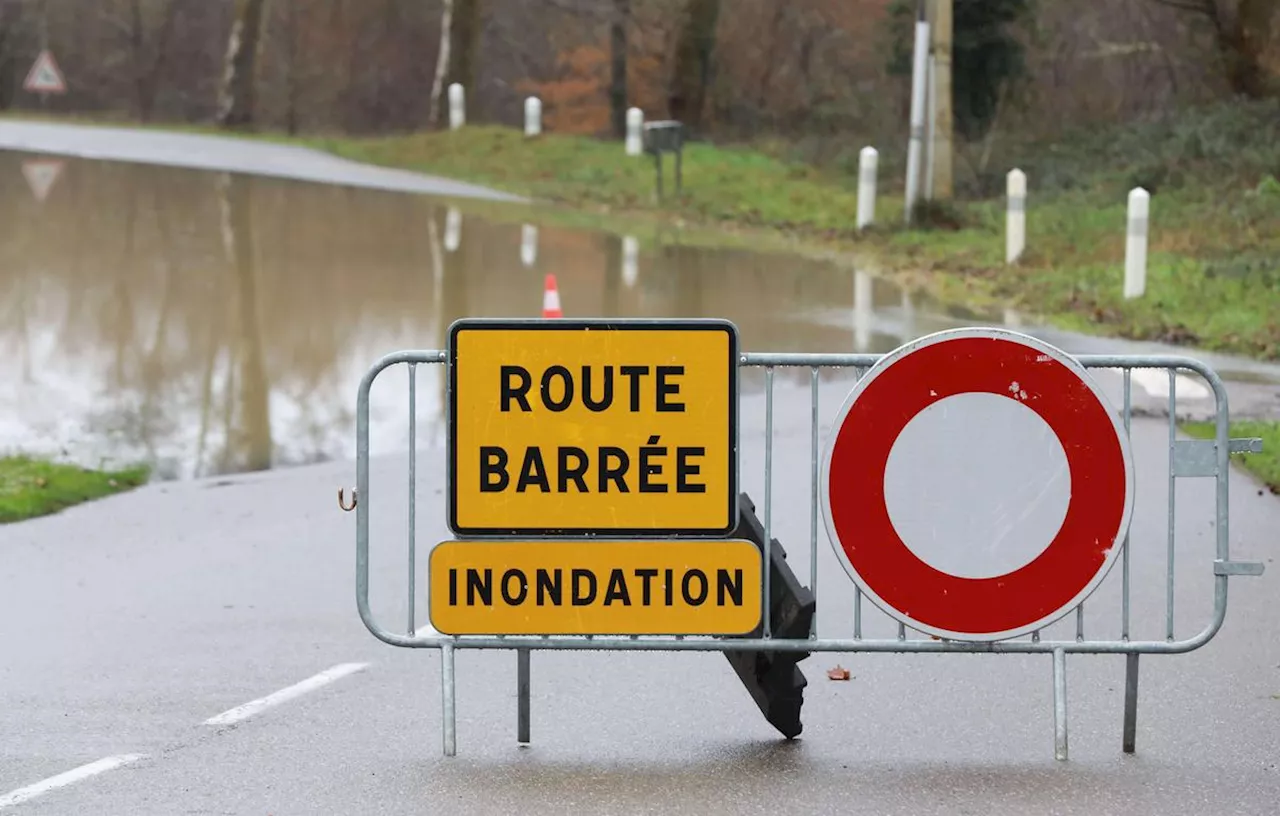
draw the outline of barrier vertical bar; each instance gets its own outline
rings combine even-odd
[[[1053,680],[1055,735],[1055,759],[1063,761],[1068,760],[1068,729],[1066,691],[1065,654],[1063,648],[1055,648],[1053,652]]]
[[[454,647],[452,643],[444,643],[441,648],[442,674],[442,720],[443,750],[446,757],[456,756],[456,706],[455,661]]]
[[[517,730],[517,739],[520,744],[530,744],[530,650],[526,648],[517,649],[517,662],[518,666],[517,675],[518,707]]]
[[[1225,562],[1229,560],[1229,497],[1230,447],[1229,410],[1227,394],[1223,392],[1218,394],[1215,410],[1217,453],[1215,532],[1217,537],[1216,544],[1216,558]],[[1221,603],[1226,604],[1227,576],[1215,576],[1215,585],[1221,592]]]
[[[811,367],[811,395],[812,417],[811,471],[812,489],[810,507],[811,536],[810,545],[810,590],[816,603],[817,591],[818,499],[821,488],[819,484],[819,371],[817,367]],[[815,614],[811,620],[810,637],[816,637],[817,617]]]
[[[855,586],[854,613],[854,639],[862,639],[862,601],[863,595],[860,586]],[[854,365],[853,369],[855,376],[855,383],[861,379],[866,373],[862,367]]]
[[[764,597],[763,602],[763,638],[771,638],[771,543],[772,539],[771,528],[772,503],[771,499],[772,469],[773,380],[775,370],[771,365],[765,368],[766,392],[766,424],[765,433],[766,439],[765,462],[765,500],[763,570]]]
[[[1169,436],[1168,509],[1167,576],[1167,626],[1166,637],[1169,642],[1174,640],[1174,601],[1175,519],[1175,501],[1176,485],[1174,463],[1174,454],[1176,439],[1176,369],[1171,367],[1168,371],[1169,383]]]
[[[1122,745],[1123,752],[1133,754],[1136,749],[1136,714],[1138,683],[1139,654],[1135,653],[1128,653],[1126,659],[1124,711]]]
[[[1122,547],[1122,640],[1128,641],[1130,634],[1130,588],[1131,584],[1130,561],[1130,532],[1126,529]],[[1124,368],[1123,418],[1127,437],[1131,436],[1131,427],[1132,405],[1131,390],[1132,368]]]
[[[416,363],[410,362],[408,366],[409,388],[409,480],[408,557],[408,623],[407,633],[411,636],[415,634],[416,562],[416,409]]]

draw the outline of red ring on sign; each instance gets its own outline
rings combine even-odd
[[[1114,419],[1087,381],[1062,362],[1036,348],[996,337],[960,337],[918,347],[877,372],[852,402],[832,444],[827,481],[830,525],[845,556],[867,589],[893,609],[926,626],[949,632],[984,634],[1009,632],[1038,622],[1072,602],[1102,571],[1127,514],[1129,469]],[[885,499],[884,480],[889,453],[906,424],[929,405],[957,394],[983,392],[1009,397],[1034,410],[1056,432],[1070,467],[1070,501],[1063,523],[1049,546],[1030,563],[1003,575],[978,579],[954,576],[929,566],[905,545],[891,522]],[[1025,398],[1010,392],[1014,381]]]

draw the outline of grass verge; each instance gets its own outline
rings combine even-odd
[[[1230,423],[1230,434],[1232,438],[1249,437],[1262,438],[1263,449],[1261,453],[1241,454],[1234,458],[1240,465],[1257,476],[1273,493],[1280,494],[1280,421],[1241,421]],[[1190,436],[1201,439],[1214,439],[1216,432],[1213,422],[1188,422],[1181,425],[1182,429]]]
[[[665,160],[667,198],[657,202],[652,158],[626,158],[618,142],[549,134],[528,140],[516,129],[484,126],[392,137],[314,139],[311,144],[346,158],[460,178],[538,199],[609,215],[642,213],[669,221],[741,229],[854,253],[927,289],[942,301],[987,310],[1008,306],[1071,330],[1188,345],[1271,360],[1280,355],[1280,242],[1280,99],[1254,105],[1234,104],[1180,114],[1118,129],[1071,135],[1058,143],[1022,145],[1009,153],[1029,173],[1028,249],[1015,265],[1005,264],[1004,198],[962,201],[922,212],[915,228],[903,227],[903,200],[892,192],[896,180],[883,177],[875,227],[861,234],[852,229],[857,200],[856,176],[845,166],[815,167],[741,147],[690,144],[685,151],[683,194],[673,194],[671,159]],[[1152,193],[1148,270],[1143,298],[1123,298],[1127,192],[1139,184]],[[987,177],[976,186],[990,194],[994,179]]]
[[[112,471],[87,469],[77,466],[24,456],[0,457],[0,524],[16,522],[51,514],[72,506],[123,492],[145,483],[150,475],[146,467],[135,467]]]

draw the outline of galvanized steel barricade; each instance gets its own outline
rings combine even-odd
[[[456,754],[455,705],[455,649],[496,649],[517,651],[517,740],[529,742],[530,652],[535,650],[728,651],[975,654],[1045,654],[1051,656],[1056,759],[1068,759],[1068,741],[1065,667],[1067,654],[1114,654],[1126,657],[1122,748],[1131,754],[1135,749],[1139,655],[1188,653],[1208,643],[1223,625],[1227,610],[1228,580],[1231,576],[1263,574],[1263,564],[1231,560],[1229,549],[1228,482],[1230,453],[1261,452],[1261,439],[1230,439],[1227,392],[1218,374],[1197,360],[1179,356],[1073,355],[1073,359],[1088,369],[1113,369],[1123,376],[1123,417],[1125,433],[1130,432],[1134,369],[1154,369],[1168,375],[1168,526],[1165,639],[1131,640],[1130,599],[1131,574],[1129,536],[1125,533],[1118,577],[1113,569],[1103,583],[1121,582],[1119,638],[1089,638],[1085,631],[1084,602],[1075,607],[1075,638],[1046,641],[1037,630],[1028,637],[985,642],[909,637],[907,625],[897,622],[897,637],[864,638],[862,592],[855,588],[852,636],[823,636],[817,632],[817,617],[808,639],[774,639],[768,631],[770,600],[768,542],[772,539],[774,379],[776,369],[809,369],[811,418],[810,455],[812,485],[809,518],[810,589],[817,595],[818,529],[818,476],[822,440],[819,428],[820,370],[845,370],[859,378],[884,355],[848,354],[743,353],[739,358],[739,368],[764,370],[764,511],[764,637],[756,638],[621,636],[420,636],[415,633],[416,569],[414,544],[416,533],[415,458],[408,457],[408,626],[404,635],[390,630],[374,619],[369,606],[369,528],[370,496],[369,394],[375,378],[390,366],[408,367],[409,450],[416,449],[416,371],[419,366],[449,366],[447,351],[394,352],[377,361],[360,382],[357,405],[357,492],[348,500],[340,489],[339,504],[345,510],[356,510],[356,598],[360,617],[372,635],[393,646],[440,650],[442,659],[442,725],[444,754]],[[1174,624],[1175,481],[1193,477],[1214,479],[1213,609],[1210,621],[1192,636],[1175,637]],[[1200,375],[1214,397],[1216,434],[1213,440],[1178,440],[1176,402],[1179,371]]]

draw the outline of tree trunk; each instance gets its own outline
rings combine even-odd
[[[298,68],[299,54],[299,40],[301,36],[301,28],[297,8],[298,0],[287,0],[287,24],[286,42],[287,80],[286,120],[287,132],[291,135],[296,135],[298,127],[297,114],[299,90]]]
[[[763,58],[764,64],[757,95],[756,112],[758,117],[762,117],[767,109],[768,98],[779,59],[781,31],[789,4],[786,0],[777,0],[773,6],[774,12],[770,26],[770,44]]]
[[[219,126],[235,128],[252,126],[255,117],[257,60],[261,46],[267,0],[235,0],[234,15],[224,62],[224,71],[216,120]]]
[[[452,18],[450,28],[450,44],[448,58],[449,69],[445,75],[445,85],[460,83],[470,97],[474,92],[473,86],[475,82],[477,55],[482,27],[482,0],[452,0]]]
[[[1268,42],[1272,19],[1275,9],[1274,0],[1240,0],[1234,17],[1224,22],[1219,14],[1217,32],[1219,46],[1224,60],[1227,79],[1233,91],[1237,94],[1256,99],[1266,96],[1270,92],[1269,78],[1262,64],[1262,58]]]
[[[668,94],[668,109],[672,118],[679,120],[693,131],[700,127],[706,103],[707,91],[710,83],[712,56],[715,45],[715,36],[721,2],[717,0],[689,0],[677,42],[673,73]]]
[[[9,108],[13,103],[19,82],[17,73],[18,69],[15,47],[20,35],[18,25],[22,7],[8,0],[0,0],[0,111]]]
[[[162,73],[165,66],[170,42],[177,14],[176,0],[168,0],[165,5],[163,19],[153,42],[154,52],[149,65],[145,62],[145,24],[140,0],[131,0],[131,43],[133,51],[133,60],[136,100],[141,121],[147,122],[151,119]]]
[[[441,21],[437,61],[430,94],[430,100],[428,116],[428,126],[431,130],[438,126],[440,101],[445,77],[448,71],[450,60],[450,49],[452,33],[452,17],[454,0],[443,0],[443,7]]]
[[[631,14],[631,0],[613,0],[614,12],[610,27],[611,53],[611,79],[609,91],[613,134],[616,138],[624,138],[626,133],[626,112],[628,108],[628,88],[627,78],[628,66],[627,43],[627,30]]]
[[[238,428],[227,427],[227,454],[235,469],[243,471],[259,471],[271,468],[273,449],[269,404],[270,388],[265,365],[258,294],[255,241],[251,208],[252,179],[239,175],[228,175],[224,186],[225,204],[229,217],[227,226],[230,238],[233,271],[237,289],[238,341]]]

